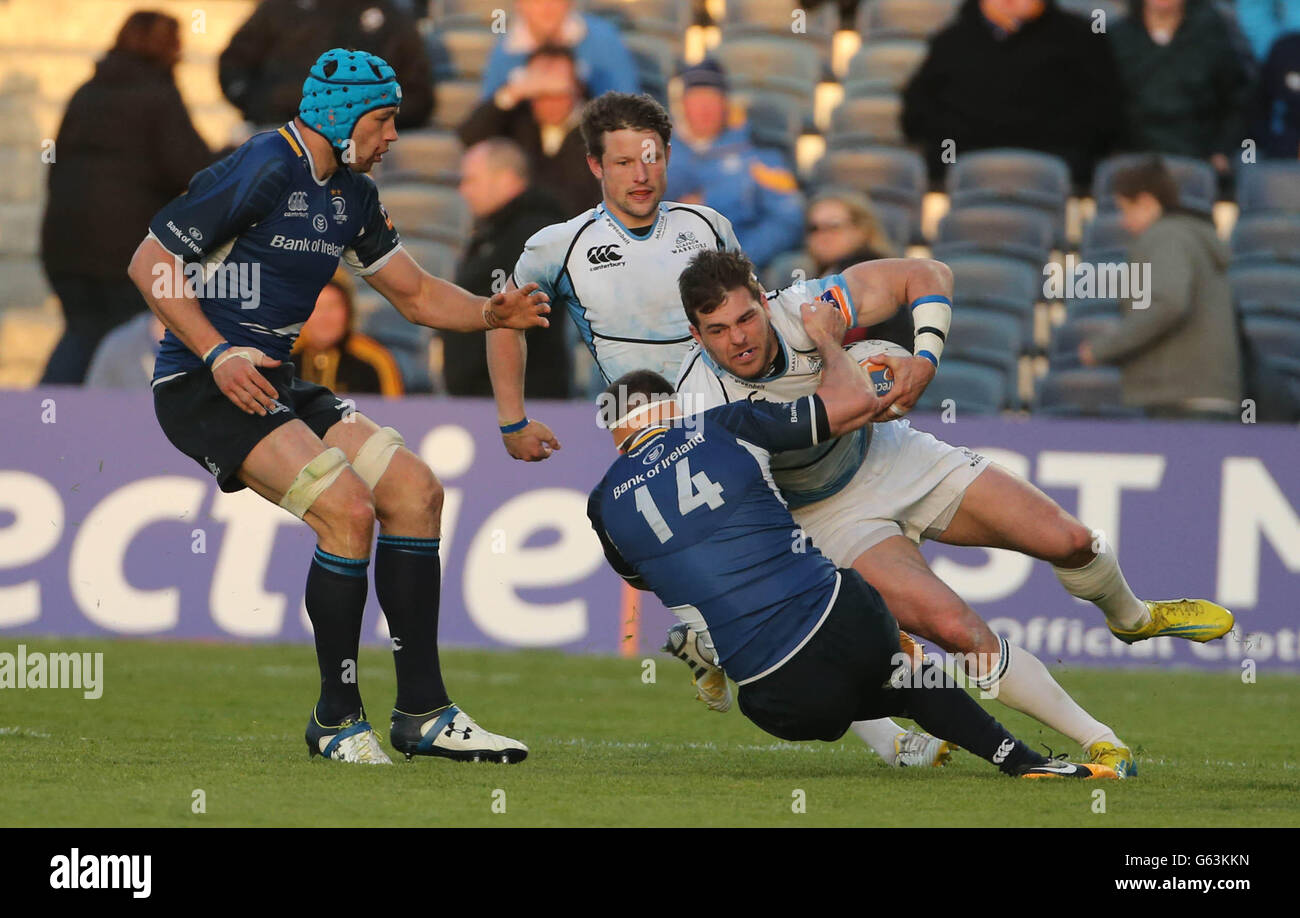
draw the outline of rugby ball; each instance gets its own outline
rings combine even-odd
[[[847,349],[848,353],[857,362],[872,385],[877,396],[882,398],[891,391],[893,384],[893,375],[889,367],[873,360],[878,356],[883,354],[892,356],[905,357],[913,356],[910,352],[898,344],[878,339],[871,339],[853,343]]]

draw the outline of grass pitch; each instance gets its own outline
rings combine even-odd
[[[11,826],[556,826],[1300,826],[1300,724],[1300,678],[1260,671],[1257,684],[1244,685],[1235,673],[1055,669],[1058,680],[1095,716],[1111,724],[1139,753],[1140,778],[1121,783],[1010,780],[967,752],[958,753],[947,769],[888,769],[852,735],[836,744],[786,744],[763,734],[736,710],[721,716],[695,703],[684,665],[656,653],[657,680],[645,683],[641,658],[576,657],[550,652],[444,651],[444,671],[454,699],[488,728],[515,736],[530,745],[530,759],[518,766],[460,764],[424,758],[382,769],[309,761],[302,735],[319,679],[309,646],[249,646],[138,641],[8,640],[0,650],[104,652],[103,697],[86,701],[76,689],[0,691],[0,825]],[[384,738],[394,687],[390,653],[362,651],[361,685],[371,719]],[[1075,753],[1070,742],[1000,704],[985,701],[994,715],[1025,741]],[[1106,789],[1105,813],[1094,812],[1096,788]],[[200,789],[206,813],[192,812]]]

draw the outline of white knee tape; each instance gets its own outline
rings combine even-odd
[[[313,503],[338,477],[348,465],[346,457],[342,450],[333,446],[321,453],[302,468],[280,502],[280,506],[289,511],[299,518],[303,518]]]
[[[359,449],[352,463],[353,468],[371,490],[375,488],[386,470],[396,450],[405,444],[403,437],[392,427],[383,427],[368,438]]]

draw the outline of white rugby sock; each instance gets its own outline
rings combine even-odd
[[[895,757],[894,737],[905,730],[889,718],[874,720],[853,722],[850,726],[851,731],[874,750],[888,764],[893,765]]]
[[[1069,593],[1076,597],[1092,602],[1100,608],[1111,625],[1122,631],[1134,631],[1146,624],[1151,617],[1145,604],[1136,597],[1127,583],[1113,551],[1106,546],[1092,561],[1082,567],[1074,569],[1053,568],[1058,579]]]
[[[1003,638],[1000,642],[1000,659],[994,668],[995,678],[977,680],[977,684],[987,692],[996,692],[996,698],[1011,708],[1027,714],[1079,743],[1085,750],[1094,743],[1105,740],[1120,745],[1120,741],[1111,729],[1088,714],[1063,690],[1037,658],[1019,646],[1011,645]]]

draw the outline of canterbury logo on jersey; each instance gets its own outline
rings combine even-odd
[[[304,191],[295,191],[290,194],[287,203],[287,210],[283,216],[299,216],[306,217],[309,206],[307,200],[307,193]]]
[[[1014,742],[1010,740],[1004,740],[1000,745],[992,757],[993,764],[1001,764],[1010,754],[1014,749]]]
[[[607,265],[623,261],[623,257],[618,251],[619,246],[614,244],[591,247],[587,252],[587,260],[593,265]]]

